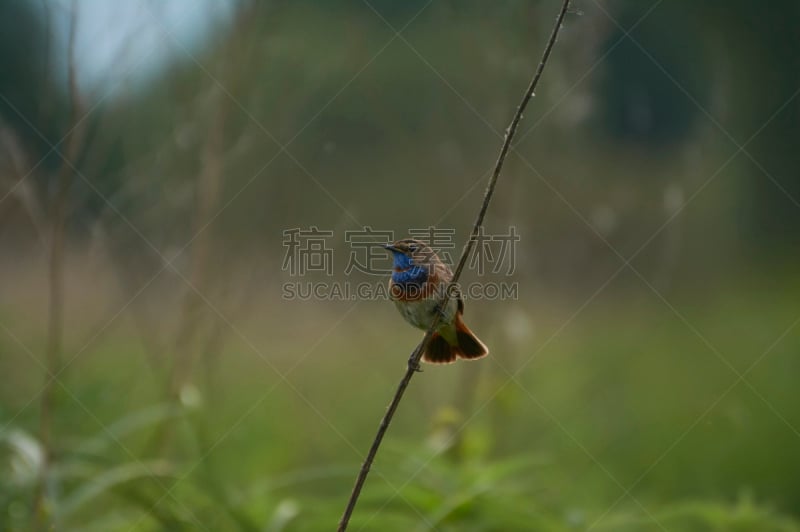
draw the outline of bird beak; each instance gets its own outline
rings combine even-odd
[[[385,249],[392,252],[399,252],[399,251],[396,247],[391,244],[385,244],[387,245],[383,245],[384,249]]]

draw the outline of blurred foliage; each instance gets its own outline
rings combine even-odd
[[[596,305],[566,334],[543,346],[560,325],[561,318],[535,320],[542,328],[533,339],[515,343],[488,332],[498,362],[485,366],[471,411],[445,407],[468,367],[426,368],[408,397],[374,467],[352,522],[353,530],[585,530],[591,525],[597,530],[797,531],[800,523],[790,512],[798,506],[796,434],[769,409],[773,407],[793,425],[800,419],[792,382],[797,370],[798,332],[761,358],[749,345],[728,346],[719,336],[744,320],[752,337],[768,339],[793,316],[797,308],[790,304],[757,316],[743,309],[764,307],[774,292],[764,287],[698,308],[692,319],[741,371],[758,361],[747,377],[767,399],[763,400],[729,370],[677,320],[651,301],[608,315],[610,295]],[[392,347],[362,370],[374,349],[350,342],[362,327],[357,320],[337,329],[311,358],[289,375],[298,392],[286,385],[247,346],[235,343],[224,353],[227,369],[219,374],[220,398],[185,399],[180,405],[139,406],[152,397],[150,371],[139,362],[144,355],[126,347],[128,335],[103,339],[65,384],[78,395],[66,399],[59,423],[61,435],[59,467],[51,472],[55,493],[52,511],[64,530],[129,530],[197,530],[200,522],[210,530],[327,530],[338,519],[346,495],[403,358],[410,331],[393,327],[393,314],[375,302],[373,320]],[[25,530],[32,479],[36,479],[36,437],[20,430],[37,416],[29,408],[3,433],[2,516],[5,529]],[[145,452],[153,427],[165,419],[174,424],[178,438],[157,458]],[[310,342],[289,341],[288,335],[270,347],[289,363],[304,355]],[[357,393],[343,393],[340,381],[327,379],[337,367],[358,378]],[[287,308],[285,328],[294,328],[304,308],[298,304]],[[526,366],[510,357],[543,350]],[[519,366],[518,386],[506,377]],[[624,335],[615,326],[618,319],[627,323]],[[329,328],[335,317],[317,320]],[[82,411],[81,404],[89,406],[96,419]],[[98,390],[89,384],[104,379]]]
[[[79,126],[85,137],[72,164],[79,173],[69,190],[64,367],[55,390],[54,449],[46,450],[37,434],[47,307],[46,245],[62,162],[58,154],[75,129],[52,19],[66,3],[0,1],[0,376],[0,530],[31,530],[37,488],[46,488],[46,516],[60,530],[330,530],[339,517],[361,460],[416,337],[386,302],[283,301],[280,294],[283,229],[314,226],[334,230],[337,250],[343,248],[343,231],[368,225],[402,234],[410,227],[454,227],[459,243],[466,234],[505,128],[550,30],[555,3],[520,1],[238,2],[238,15],[221,23],[196,49],[165,41],[178,58],[156,80],[135,84],[135,71],[95,94],[79,94],[89,112]],[[381,451],[352,520],[352,530],[565,530],[800,531],[797,376],[800,216],[797,149],[800,75],[800,3],[793,1],[619,2],[577,2],[523,126],[488,215],[488,231],[515,226],[522,235],[513,279],[522,285],[519,302],[469,302],[469,323],[492,348],[492,357],[479,365],[428,369],[415,380]]]

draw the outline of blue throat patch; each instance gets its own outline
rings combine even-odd
[[[413,264],[413,259],[403,253],[393,252],[394,260],[394,266],[402,271],[394,271],[392,275],[393,282],[401,286],[415,285],[420,286],[428,279],[428,273],[426,268]]]

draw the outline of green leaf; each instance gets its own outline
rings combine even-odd
[[[57,510],[63,519],[90,501],[119,485],[141,478],[165,477],[171,475],[173,471],[172,466],[164,461],[157,460],[155,461],[128,463],[105,471],[79,487],[70,495],[63,500]]]

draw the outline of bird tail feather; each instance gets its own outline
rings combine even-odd
[[[463,322],[460,314],[457,314],[454,326],[455,332],[454,337],[455,343],[451,343],[439,332],[434,333],[422,357],[423,362],[435,364],[450,364],[460,358],[470,360],[478,359],[488,355],[489,350]]]

